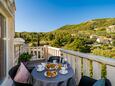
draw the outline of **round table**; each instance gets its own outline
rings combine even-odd
[[[59,72],[57,69],[58,75],[57,76],[53,78],[49,78],[44,75],[44,74],[46,70],[39,72],[38,72],[36,68],[34,68],[31,74],[32,74],[33,80],[33,86],[58,86],[59,83],[63,82],[64,84],[64,86],[67,86],[67,83],[68,79],[74,77],[74,73],[73,69],[69,66],[67,70],[68,70],[68,73],[64,75],[59,73]]]

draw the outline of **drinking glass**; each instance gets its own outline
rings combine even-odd
[[[64,66],[67,70],[68,67],[67,64],[64,64]]]
[[[57,62],[57,60],[53,60],[53,63],[56,64]]]
[[[65,56],[64,60],[67,62],[67,58]]]

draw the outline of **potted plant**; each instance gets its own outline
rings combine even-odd
[[[30,60],[32,56],[32,55],[27,52],[22,53],[19,57],[18,62],[18,63],[22,62],[26,62]]]

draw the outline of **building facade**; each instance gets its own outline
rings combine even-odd
[[[15,5],[15,1],[13,0],[0,0],[0,85],[2,85],[6,82],[5,81],[8,77],[8,70],[12,67],[14,63],[13,64],[14,60],[13,62],[14,56],[14,46],[13,42],[15,33],[14,34],[15,30],[15,12],[16,8]]]

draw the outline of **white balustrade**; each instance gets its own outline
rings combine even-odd
[[[43,53],[44,53],[43,47],[29,47],[29,54],[32,54],[32,60],[40,60],[44,59]]]
[[[26,48],[25,45],[21,45],[23,46],[15,46],[14,49],[14,65],[17,64],[19,56],[24,52],[27,52],[28,50],[27,46]]]
[[[48,46],[44,46],[44,50],[45,48],[47,52],[44,52],[45,55],[53,55],[57,56],[57,55],[61,56],[61,54],[63,54],[62,56],[68,60],[68,61],[71,65],[75,73],[76,79],[78,84],[80,80],[82,76],[82,75],[91,76],[96,79],[98,79],[105,78],[103,77],[102,76],[102,65],[105,64],[106,66],[106,68],[104,69],[106,73],[105,77],[107,78],[109,79],[112,84],[112,86],[115,86],[115,73],[114,75],[115,71],[115,59],[109,58],[106,57],[106,58],[102,56],[98,56],[88,53],[83,53],[75,51],[60,49],[62,48],[56,48]],[[58,51],[58,55],[57,53]]]

